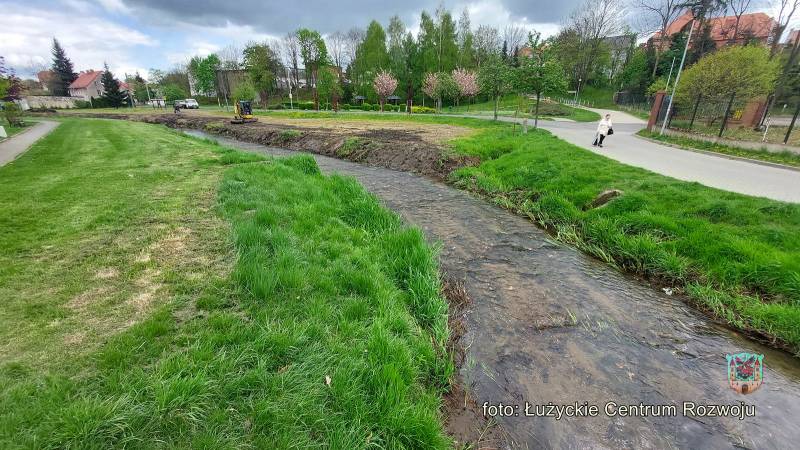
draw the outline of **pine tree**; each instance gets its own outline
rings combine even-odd
[[[69,96],[68,86],[78,77],[74,71],[72,63],[58,41],[54,37],[52,50],[53,60],[52,69],[53,75],[51,79],[49,88],[54,96]]]
[[[104,88],[103,98],[108,106],[116,108],[122,106],[126,97],[125,94],[120,91],[119,84],[109,69],[107,64],[104,64],[104,71],[101,77],[101,82]]]

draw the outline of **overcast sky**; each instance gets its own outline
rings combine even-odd
[[[5,57],[8,65],[22,71],[29,67],[50,63],[50,51],[53,36],[65,47],[77,70],[100,69],[105,60],[118,75],[138,71],[144,76],[149,68],[169,68],[195,54],[207,54],[230,44],[281,36],[300,27],[314,28],[324,34],[357,26],[365,28],[373,18],[386,25],[391,15],[398,14],[409,29],[417,30],[422,9],[433,13],[440,2],[436,0],[409,0],[390,2],[371,0],[280,0],[239,0],[235,1],[195,0],[0,0],[0,55]],[[556,32],[562,17],[566,16],[579,0],[481,0],[467,1],[444,3],[456,20],[465,6],[470,13],[473,27],[484,24],[502,27],[509,23],[536,29],[547,35]]]
[[[365,28],[373,18],[385,26],[392,15],[398,14],[408,28],[415,31],[418,27],[420,14],[423,9],[433,13],[441,0],[414,0],[392,1],[368,0],[233,0],[0,0],[0,55],[6,58],[7,64],[26,75],[27,68],[51,64],[50,50],[53,36],[65,47],[77,70],[100,69],[106,60],[117,76],[138,71],[145,76],[149,68],[167,69],[197,54],[206,55],[230,44],[281,36],[300,27],[316,29],[324,34],[357,26]],[[465,8],[469,11],[473,28],[485,23],[503,29],[508,23],[535,29],[548,36],[557,32],[560,24],[581,0],[461,0],[444,3],[456,20]]]

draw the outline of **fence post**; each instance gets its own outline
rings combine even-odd
[[[718,136],[719,137],[721,138],[725,129],[733,102],[736,94],[735,91],[734,91],[728,104],[726,110]]]
[[[694,121],[695,121],[697,111],[701,100],[702,94],[699,94],[696,101],[693,111],[692,115],[688,129],[690,131],[692,130]]]
[[[800,102],[798,102],[797,106],[786,134],[783,143],[787,144],[788,141],[798,116],[800,113]]]

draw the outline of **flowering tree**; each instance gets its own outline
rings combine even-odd
[[[436,109],[441,110],[442,98],[456,95],[457,88],[452,76],[448,73],[444,72],[440,72],[436,73],[428,73],[425,77],[422,88],[423,92],[436,101]]]
[[[427,73],[424,78],[423,83],[422,89],[425,94],[435,100],[438,105],[439,85],[439,80],[436,73]]]
[[[385,71],[382,71],[377,74],[373,82],[373,87],[379,98],[381,112],[383,111],[386,98],[394,93],[398,85],[397,79],[390,73]]]
[[[452,77],[457,88],[457,92],[456,103],[458,103],[458,97],[465,97],[469,98],[473,97],[478,93],[479,89],[476,72],[458,68],[453,70]]]

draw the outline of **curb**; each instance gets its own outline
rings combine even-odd
[[[711,156],[719,157],[731,160],[735,160],[765,166],[782,169],[793,171],[800,172],[800,167],[791,166],[778,163],[743,157],[688,147],[677,144],[665,142],[640,135],[636,133],[631,134],[640,139],[654,143],[670,147],[692,152],[705,154]]]

